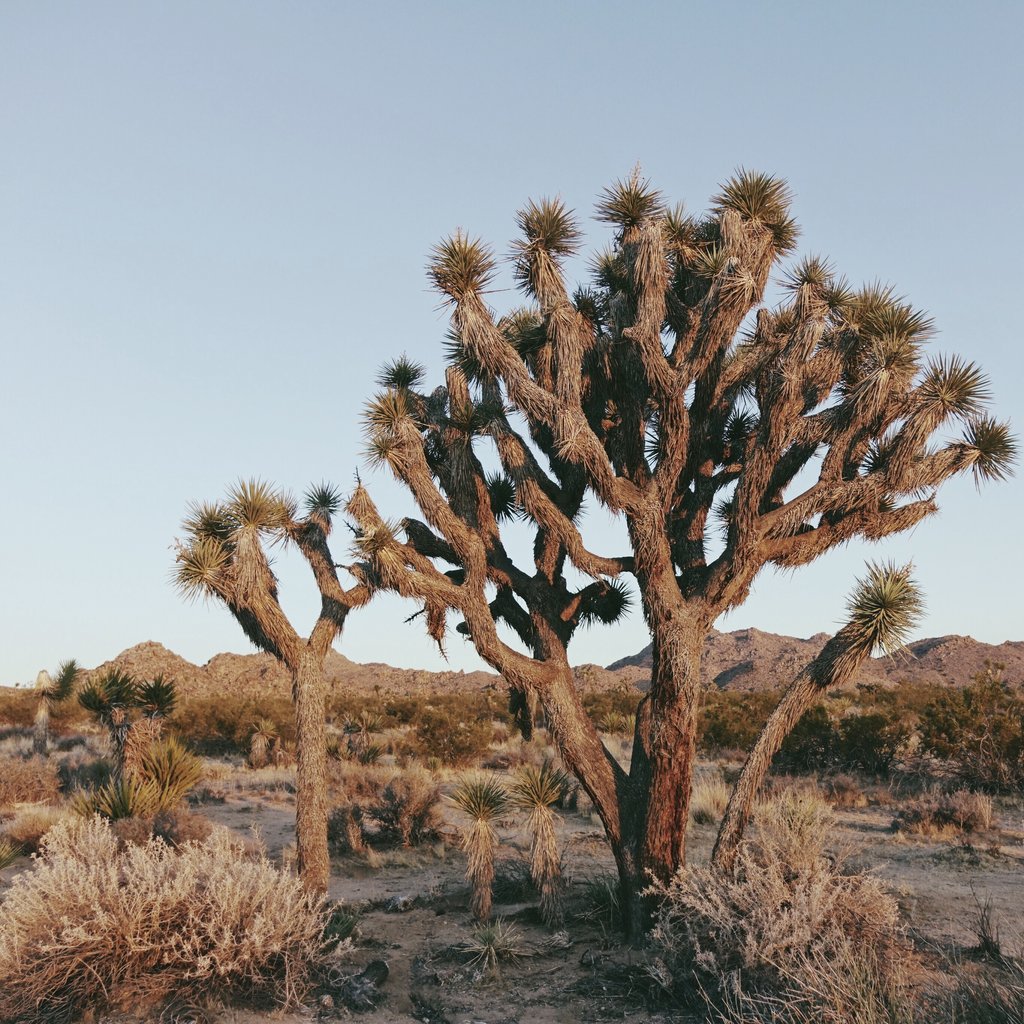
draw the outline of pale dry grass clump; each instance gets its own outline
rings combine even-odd
[[[51,828],[61,821],[67,818],[70,812],[66,808],[56,807],[45,804],[31,804],[18,807],[12,817],[0,824],[0,836],[19,846],[26,852],[34,852]]]
[[[704,774],[698,778],[693,787],[690,803],[690,817],[695,824],[702,825],[716,824],[723,818],[731,793],[731,789],[720,775]]]
[[[902,831],[934,838],[948,837],[986,831],[992,828],[995,821],[993,802],[991,796],[961,788],[951,793],[930,793],[909,802],[898,812],[892,823],[892,831]]]
[[[27,802],[55,802],[59,800],[60,790],[57,766],[54,762],[39,757],[27,758],[16,757],[0,757],[0,808],[10,807],[18,803]]]
[[[782,991],[816,958],[875,956],[881,965],[897,962],[901,936],[897,904],[878,880],[866,874],[843,874],[842,864],[824,854],[824,846],[832,820],[830,808],[815,793],[787,791],[757,809],[758,839],[742,844],[733,874],[698,868],[682,870],[668,883],[652,890],[661,901],[654,937],[661,961],[678,986],[693,988],[695,982],[718,996],[739,991]]]
[[[0,907],[0,1019],[11,1023],[68,1020],[90,1008],[134,1009],[158,1003],[173,994],[181,998],[238,997],[287,1005],[297,1003],[323,950],[324,907],[304,894],[299,880],[278,870],[263,857],[245,858],[225,830],[218,830],[206,844],[188,844],[177,853],[159,839],[121,848],[108,821],[72,818],[52,828],[32,869],[16,876]]]

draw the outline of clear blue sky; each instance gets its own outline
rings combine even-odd
[[[238,476],[259,475],[296,491],[324,477],[349,486],[361,459],[356,417],[381,360],[405,351],[438,372],[445,322],[423,273],[429,247],[459,224],[504,249],[514,234],[514,211],[526,198],[558,193],[585,216],[595,244],[607,236],[589,217],[596,192],[637,162],[670,196],[697,210],[740,164],[784,175],[794,188],[804,251],[828,254],[853,282],[884,278],[933,314],[941,330],[934,347],[975,357],[992,376],[996,410],[1023,428],[1020,292],[1024,222],[1021,196],[1024,6],[1014,2],[526,3],[39,2],[8,0],[0,9],[0,683],[15,683],[70,655],[90,666],[143,639],[156,639],[194,661],[249,646],[223,609],[182,603],[167,581],[177,526],[189,499],[215,498]],[[854,546],[792,576],[763,575],[747,605],[719,624],[804,635],[834,628],[844,596],[866,557],[915,558],[930,607],[920,635],[963,633],[991,642],[1021,638],[1020,480],[976,491],[965,479],[945,487],[940,517],[881,547]],[[339,649],[355,660],[437,668],[440,660],[396,600],[351,617]],[[577,639],[575,660],[607,662],[647,643],[640,619]],[[317,602],[301,566],[281,563],[283,597],[299,625],[309,626]],[[384,510],[404,512],[402,495],[381,475],[367,477]],[[449,657],[456,668],[478,665],[470,647],[453,637]],[[596,513],[595,530],[610,537],[615,526]]]

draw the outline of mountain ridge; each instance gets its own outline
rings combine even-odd
[[[965,684],[990,662],[1004,665],[1006,678],[1013,684],[1024,683],[1024,640],[987,645],[968,636],[952,635],[915,640],[893,656],[869,659],[853,682],[890,686],[905,681],[950,685]],[[785,686],[819,652],[830,636],[823,632],[804,639],[769,633],[752,627],[728,632],[711,631],[703,654],[702,671],[709,685],[740,691],[775,689]],[[155,641],[143,641],[87,672],[89,676],[115,667],[144,679],[160,674],[173,678],[183,696],[230,689],[236,692],[263,692],[289,689],[289,675],[270,654],[217,653],[203,665],[194,664]],[[399,668],[379,662],[360,664],[332,650],[324,666],[329,688],[404,693],[477,690],[499,686],[499,676],[487,671],[435,671]],[[586,663],[573,669],[582,690],[602,690],[630,684],[646,689],[650,679],[651,645],[604,667]]]

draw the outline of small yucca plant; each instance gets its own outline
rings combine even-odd
[[[483,922],[490,918],[494,875],[494,856],[499,839],[493,823],[509,806],[509,794],[500,781],[492,777],[472,777],[461,780],[450,798],[455,805],[472,819],[472,825],[462,833],[461,844],[468,857],[466,876],[472,885],[471,912],[476,919]]]
[[[552,808],[563,796],[569,786],[569,780],[565,773],[546,760],[541,767],[526,765],[520,769],[512,786],[512,799],[516,807],[529,811],[528,826],[531,832],[531,875],[541,897],[541,914],[546,925],[553,928],[560,927],[564,921],[564,882],[555,831],[555,815]]]
[[[153,743],[142,752],[139,763],[139,776],[145,782],[152,782],[160,792],[160,810],[170,809],[179,803],[202,778],[203,772],[202,762],[174,738],[166,738]]]
[[[21,846],[6,839],[0,839],[0,871],[9,866],[23,853]]]
[[[253,724],[253,731],[250,738],[249,761],[250,766],[254,768],[264,767],[269,763],[271,746],[278,735],[276,723],[266,718],[261,718]]]
[[[78,814],[86,818],[98,815],[112,822],[128,818],[153,818],[161,809],[161,792],[158,786],[150,781],[143,782],[126,777],[101,787],[94,791],[80,793],[72,801],[72,809]]]
[[[519,931],[513,924],[509,924],[500,918],[493,922],[475,931],[472,936],[472,940],[466,947],[466,952],[471,954],[470,964],[480,964],[491,969],[496,969],[499,961],[504,960],[516,963],[526,954]]]

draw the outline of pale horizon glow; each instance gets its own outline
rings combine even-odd
[[[990,0],[973,5],[780,3],[486,4],[199,2],[147,6],[116,0],[80,5],[60,1],[0,8],[0,353],[0,477],[3,481],[0,684],[24,683],[70,656],[91,667],[149,639],[201,665],[217,652],[253,650],[224,608],[183,602],[169,584],[174,540],[188,501],[218,498],[241,476],[268,479],[296,494],[325,478],[347,489],[360,471],[385,515],[410,512],[409,500],[385,474],[367,471],[357,418],[381,363],[404,352],[427,365],[430,386],[440,381],[446,317],[423,272],[431,245],[459,226],[507,253],[517,210],[528,198],[559,194],[580,214],[592,248],[609,236],[590,216],[598,192],[637,163],[667,197],[697,211],[739,165],[779,174],[790,181],[802,234],[797,254],[822,253],[853,283],[883,279],[933,316],[939,332],[930,349],[975,359],[992,379],[992,412],[1024,430],[1024,349],[1018,335],[1024,208],[1020,200],[1023,7]],[[1024,639],[1019,595],[1024,559],[1015,527],[1023,506],[1021,476],[978,490],[964,477],[940,490],[940,516],[880,545],[852,544],[793,574],[763,573],[747,603],[717,624],[804,637],[836,628],[854,579],[869,560],[914,561],[928,609],[916,637],[966,634],[989,643]],[[470,646],[453,632],[445,664],[405,602],[389,597],[350,617],[337,649],[351,660],[430,669],[484,667]],[[570,649],[574,662],[607,664],[649,643],[637,611],[623,625],[581,633]],[[319,598],[301,563],[280,556],[282,600],[301,632],[312,626]],[[590,543],[615,555],[623,532],[603,509],[587,516]],[[345,529],[337,529],[335,556],[347,558]],[[495,292],[496,308],[516,303],[512,291]]]

